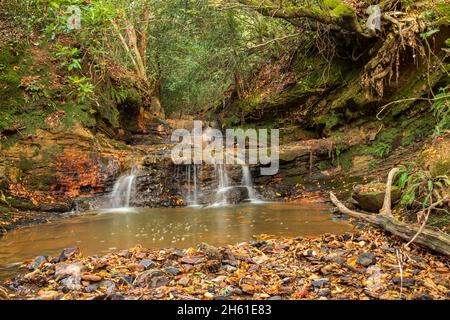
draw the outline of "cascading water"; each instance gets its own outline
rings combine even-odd
[[[197,165],[187,165],[186,168],[186,175],[187,187],[186,185],[187,193],[187,197],[186,195],[187,202],[189,206],[198,206],[198,180],[197,169]],[[191,192],[191,173],[192,172],[193,189]]]
[[[228,191],[230,187],[229,178],[224,165],[216,165],[215,167],[215,171],[218,178],[218,187],[216,191],[216,200],[213,206],[218,206],[227,205],[228,203],[226,196],[226,192]]]
[[[254,189],[252,177],[250,169],[248,165],[242,165],[242,184],[247,188],[248,194],[248,199],[252,202],[258,202],[259,200],[256,195],[255,189]]]
[[[113,188],[113,190],[109,197],[110,197],[110,208],[116,209],[125,208],[130,208],[130,202],[133,196],[135,184],[136,177],[133,171],[130,174],[122,176],[118,179]]]

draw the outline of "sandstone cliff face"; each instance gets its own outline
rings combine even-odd
[[[108,138],[100,134],[94,135],[91,131],[77,124],[70,130],[55,129],[49,130],[38,130],[35,135],[23,139],[11,148],[7,149],[3,148],[0,152],[0,177],[3,188],[8,195],[20,201],[12,200],[12,206],[21,209],[42,209],[51,210],[53,205],[64,205],[66,209],[70,209],[71,199],[105,192],[113,183],[117,175],[131,166],[132,158],[135,153],[132,149],[117,141]]]

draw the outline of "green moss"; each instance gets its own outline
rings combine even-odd
[[[448,3],[441,3],[436,5],[435,10],[438,17],[437,21],[434,23],[438,25],[443,24],[449,25],[450,23],[450,4]]]
[[[346,15],[350,15],[354,14],[354,11],[352,7],[345,3],[339,0],[324,0],[324,5],[331,10],[332,15],[339,17]]]
[[[321,124],[325,125],[325,129],[331,130],[334,127],[339,123],[339,117],[336,113],[332,112],[331,113],[325,114],[320,116],[315,119],[315,123],[317,124]]]
[[[449,175],[450,171],[450,159],[440,159],[434,163],[430,169],[431,174],[435,177],[446,175]]]
[[[328,160],[324,160],[317,163],[316,166],[320,171],[323,171],[331,169],[333,167],[333,163],[332,162]]]

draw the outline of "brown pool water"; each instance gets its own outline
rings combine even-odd
[[[84,255],[104,254],[117,249],[126,249],[139,245],[154,248],[172,247],[187,248],[205,242],[215,246],[238,243],[252,239],[253,235],[269,234],[275,236],[315,236],[327,233],[341,234],[352,229],[349,224],[333,221],[328,211],[329,207],[323,204],[293,204],[268,203],[259,205],[252,204],[214,208],[137,209],[131,212],[100,212],[96,215],[83,216],[46,224],[27,227],[10,232],[0,239],[0,278],[4,278],[14,273],[21,262],[39,255],[58,256],[63,249],[69,247],[79,247]]]

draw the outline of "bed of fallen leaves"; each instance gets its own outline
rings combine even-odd
[[[26,272],[5,283],[11,299],[184,299],[279,299],[450,299],[450,262],[448,258],[435,255],[418,247],[405,250],[401,241],[374,228],[367,228],[340,235],[327,234],[316,238],[292,238],[272,239],[268,236],[261,236],[247,242],[217,248],[206,244],[201,244],[196,248],[181,250],[172,248],[159,250],[137,247],[100,256],[83,257],[77,248],[66,248],[59,257],[38,257],[24,265]]]

